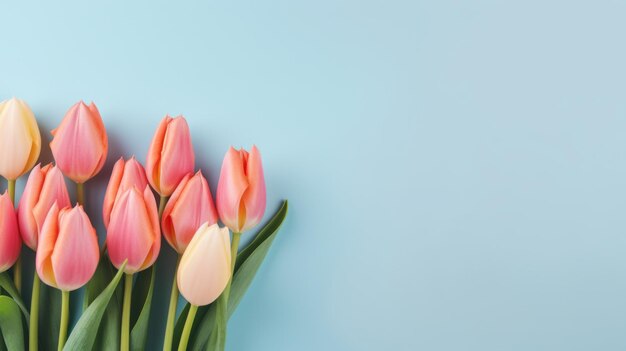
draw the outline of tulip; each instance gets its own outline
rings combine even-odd
[[[188,175],[183,179],[169,199],[162,216],[162,226],[163,234],[168,243],[180,254],[184,252],[196,231],[202,224],[207,222],[210,225],[217,223],[218,217],[207,181],[203,176],[199,170],[194,176]]]
[[[56,164],[66,176],[78,184],[82,184],[97,174],[102,168],[106,160],[108,149],[108,139],[102,119],[96,105],[92,102],[89,106],[81,101],[69,109],[59,127],[52,131],[53,139],[50,145]]]
[[[258,224],[262,220],[266,205],[266,191],[263,171],[260,153],[254,145],[249,153],[243,149],[238,151],[231,147],[224,158],[219,180],[216,200],[219,216],[223,223],[235,233],[241,233],[250,229]]]
[[[127,190],[117,198],[113,206],[110,217],[106,240],[110,259],[113,265],[119,269],[125,260],[128,260],[123,272],[132,274],[150,267],[157,258],[160,248],[160,232],[158,216],[155,199],[150,189],[147,185],[142,193],[136,186]]]
[[[39,276],[44,283],[64,291],[73,291],[86,284],[95,272],[99,259],[99,250],[96,232],[82,206],[78,205],[73,208],[66,207],[60,210],[56,202],[51,208],[41,228],[39,245],[36,256],[36,267]]]
[[[41,229],[39,244],[36,255],[36,272],[43,282],[62,291],[62,298],[61,317],[58,344],[58,350],[62,349],[66,339],[69,316],[69,292],[78,289],[87,283],[95,273],[99,260],[99,250],[96,232],[82,206],[78,205],[73,208],[67,207],[60,209],[55,202],[48,213]]]
[[[103,218],[105,227],[108,227],[110,217],[114,204],[125,191],[133,187],[137,187],[139,189],[145,189],[148,183],[147,182],[145,171],[142,165],[133,157],[126,162],[122,157],[115,163],[105,194],[103,206]]]
[[[228,228],[221,228],[216,224],[210,225],[206,222],[198,229],[181,258],[177,274],[177,282],[180,292],[191,304],[181,337],[178,350],[186,350],[189,335],[198,306],[203,306],[211,303],[217,299],[227,287],[231,276],[231,248]]]
[[[117,195],[111,211],[106,240],[110,259],[113,265],[119,269],[127,262],[124,268],[125,276],[120,345],[122,351],[129,351],[130,341],[130,310],[132,291],[133,274],[149,267],[153,264],[159,253],[161,240],[158,215],[155,199],[150,187],[146,185],[142,193],[136,185],[124,191],[121,195]]]
[[[64,208],[70,206],[70,199],[64,178],[58,167],[48,164],[43,167],[39,164],[34,167],[29,176],[17,209],[17,215],[20,232],[23,240],[26,245],[34,251],[37,251],[39,232],[50,209],[56,203],[59,208]]]
[[[183,297],[192,304],[198,306],[208,305],[217,299],[225,288],[230,276],[231,257],[230,252],[230,240],[228,228],[221,228],[216,224],[211,225],[204,223],[197,231],[193,237],[187,249],[182,256],[177,273],[177,285]]]
[[[173,118],[168,115],[161,122],[154,136],[148,152],[146,164],[146,169],[148,180],[151,185],[163,198],[171,195],[181,180],[188,174],[193,172],[194,168],[194,158],[195,158],[188,125],[184,117],[180,116]]]
[[[20,254],[21,246],[21,240],[19,235],[16,217],[13,205],[8,193],[6,192],[0,196],[0,273],[5,271],[11,267],[17,260]]]
[[[41,139],[39,130],[33,113],[29,107],[24,101],[14,98],[0,102],[0,175],[10,180],[15,180],[30,170],[35,164],[39,156],[41,147]]]

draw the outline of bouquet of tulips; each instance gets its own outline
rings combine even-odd
[[[120,158],[114,165],[105,193],[102,213],[107,238],[101,247],[90,216],[84,209],[85,184],[103,169],[108,151],[108,140],[103,121],[95,104],[78,103],[70,108],[58,127],[53,132],[50,147],[56,164],[36,165],[41,149],[41,136],[33,112],[24,101],[14,98],[0,103],[0,173],[8,182],[8,189],[0,198],[0,350],[145,350],[146,346],[156,270],[155,263],[161,250],[161,234],[178,255],[177,266],[172,281],[163,350],[224,350],[228,320],[246,291],[270,247],[287,213],[287,201],[283,202],[276,213],[242,251],[238,250],[241,235],[249,232],[262,221],[266,207],[266,190],[260,152],[254,145],[249,151],[228,149],[222,165],[215,202],[208,184],[201,171],[195,172],[194,153],[187,121],[181,116],[174,118],[167,116],[159,124],[149,149],[145,168],[133,157],[127,160]],[[33,255],[20,256],[23,243],[36,254],[29,309],[22,295],[22,261]],[[15,201],[15,180],[30,171],[16,210]],[[83,289],[82,309],[71,308],[70,292]],[[69,178],[76,186],[76,200],[71,200],[64,178]],[[178,314],[179,292],[188,303]],[[83,311],[71,318],[71,311]],[[77,320],[72,328],[69,320]]]

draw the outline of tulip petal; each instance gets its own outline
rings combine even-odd
[[[37,202],[45,179],[45,175],[52,166],[50,163],[43,167],[38,163],[32,170],[28,178],[23,192],[19,202],[17,212],[19,228],[20,233],[25,244],[31,249],[35,251],[37,247],[39,228],[32,211]]]
[[[181,253],[183,252],[179,251],[176,239],[176,232],[175,227],[173,221],[172,215],[171,215],[179,201],[181,194],[185,188],[192,175],[188,174],[181,181],[175,190],[172,194],[167,202],[162,214],[162,220],[161,224],[164,237],[171,247],[175,249],[177,252]]]
[[[240,213],[242,196],[248,187],[248,181],[245,172],[243,156],[231,146],[224,159],[221,170],[216,197],[217,209],[220,218],[225,225],[235,232],[241,232],[244,223],[241,223]]]
[[[17,221],[13,205],[9,196],[6,192],[0,197],[0,272],[4,272],[14,264],[19,256],[21,249],[21,239],[18,230]]]
[[[160,188],[161,149],[162,151],[166,131],[169,123],[172,119],[168,114],[160,123],[157,129],[150,145],[146,162],[146,171],[150,184],[158,193]]]
[[[249,185],[242,197],[245,208],[245,223],[241,231],[246,231],[257,225],[261,220],[264,214],[266,207],[266,189],[260,152],[254,145],[247,157],[246,168],[246,173]]]
[[[159,220],[158,215],[158,211],[154,197],[154,196],[149,186],[146,185],[143,195],[146,212],[148,213],[150,220],[150,224],[147,229],[150,230],[151,234],[153,237],[153,243],[151,248],[145,260],[144,260],[141,270],[145,269],[151,266],[156,260],[160,251],[161,239]]]
[[[103,203],[103,220],[105,227],[108,227],[111,212],[115,201],[118,194],[118,190],[123,176],[125,163],[123,158],[121,156],[120,159],[115,163],[106,189],[104,198]]]
[[[52,262],[51,258],[57,238],[59,226],[58,223],[59,209],[55,202],[47,215],[40,232],[38,245],[36,253],[36,270],[41,280],[45,283],[50,286],[56,287],[55,275],[52,266]]]
[[[119,268],[125,260],[128,260],[125,270],[126,273],[134,273],[142,269],[142,266],[153,246],[155,239],[152,226],[151,216],[148,212],[142,195],[136,187],[128,190],[116,201],[112,211],[106,240],[111,261],[115,267]]]

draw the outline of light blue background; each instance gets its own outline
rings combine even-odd
[[[127,1],[116,4],[27,4],[19,0],[3,4],[0,25],[0,99],[16,96],[29,101],[45,132],[55,127],[67,109],[79,99],[94,100],[102,113],[112,144],[106,169],[87,188],[90,212],[98,223],[104,186],[114,160],[135,154],[143,161],[155,127],[165,114],[184,114],[191,125],[198,163],[215,189],[222,156],[229,145],[248,147],[255,142],[262,150],[267,179],[269,216],[284,197],[291,200],[291,214],[252,286],[230,323],[228,348],[235,350],[626,350],[626,76],[626,5],[619,1],[320,1],[257,1],[176,3]],[[171,270],[160,276],[153,319],[152,349],[159,349]],[[168,248],[162,266],[174,261]]]

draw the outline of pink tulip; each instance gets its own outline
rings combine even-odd
[[[150,267],[156,259],[159,253],[161,240],[157,207],[152,191],[147,185],[142,193],[136,186],[121,194],[114,204],[111,212],[106,241],[110,259],[113,265],[119,269],[125,260],[128,260],[124,273],[132,274]]]
[[[219,216],[223,223],[234,232],[239,233],[246,231],[257,225],[262,220],[266,205],[266,191],[263,171],[260,153],[254,145],[249,153],[243,149],[238,151],[231,147],[224,158],[218,185],[216,201]]]
[[[144,168],[133,156],[132,158],[126,161],[121,157],[115,164],[105,194],[103,206],[103,217],[105,228],[109,224],[111,212],[115,202],[127,190],[136,187],[139,189],[145,189],[148,184]]]
[[[188,125],[184,117],[180,116],[173,118],[168,115],[161,122],[154,136],[148,152],[146,164],[146,168],[148,180],[153,188],[162,196],[170,196],[183,178],[194,170],[194,158],[195,158]]]
[[[102,168],[106,160],[108,149],[108,141],[106,131],[101,117],[96,105],[92,102],[89,106],[81,101],[70,108],[59,127],[52,131],[53,139],[50,145],[56,164],[66,176],[77,183],[83,183],[97,174]]]
[[[13,265],[19,257],[21,249],[21,241],[18,229],[16,217],[13,205],[8,193],[6,192],[0,196],[0,273],[5,271]]]
[[[59,210],[58,205],[54,204],[47,215],[41,230],[39,244],[36,255],[36,269],[39,276],[44,283],[64,291],[70,291],[78,289],[87,283],[93,275],[99,262],[99,248],[95,229],[81,206],[77,204],[74,208],[68,207]]]
[[[198,229],[181,258],[177,274],[177,285],[181,293],[192,305],[199,306],[208,305],[217,299],[226,287],[231,275],[231,253],[229,232],[227,228],[220,228],[217,224],[209,225],[205,223]]]
[[[188,175],[183,179],[171,196],[164,210],[162,218],[162,224],[163,234],[168,242],[179,254],[183,253],[188,245],[197,229],[204,223],[208,222],[209,225],[217,223],[218,218],[208,184],[199,170],[194,176]]]
[[[36,252],[37,248],[39,233],[45,219],[51,207],[55,203],[62,208],[70,206],[70,199],[63,175],[57,167],[49,163],[43,167],[39,164],[34,167],[29,176],[23,193],[18,206],[17,215],[19,227],[22,239],[27,246]]]

